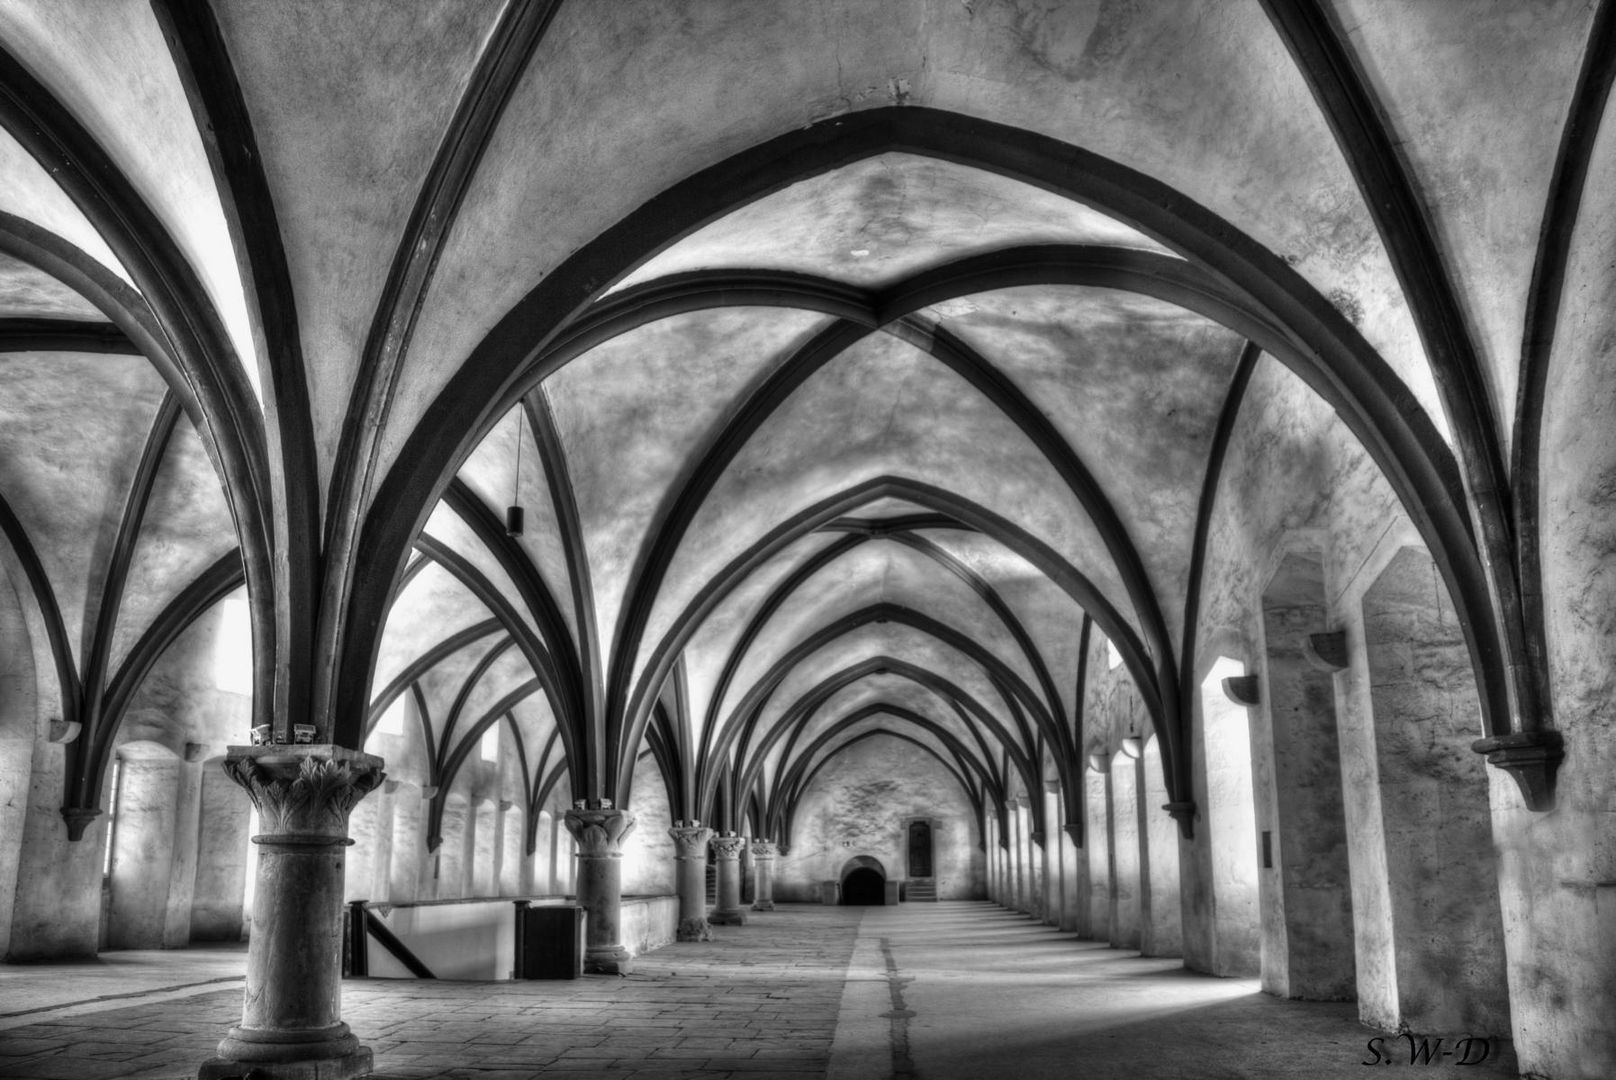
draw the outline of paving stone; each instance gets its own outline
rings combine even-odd
[[[491,984],[360,979],[344,982],[344,1018],[377,1056],[375,1080],[505,1080],[510,1077],[696,1077],[713,1080],[740,1069],[779,1079],[787,1067],[823,1077],[859,912],[807,905],[753,921],[742,934],[716,943],[685,943],[641,956],[632,977]],[[239,986],[173,1001],[137,1003],[0,1032],[0,1076],[22,1080],[85,1080],[190,1077],[242,1011]]]

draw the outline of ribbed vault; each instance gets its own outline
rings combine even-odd
[[[1509,352],[1529,314],[1476,298],[1528,295],[1527,245],[1476,226],[1544,196],[1571,82],[1467,71],[1466,98],[1509,119],[1472,219],[1418,201],[1470,174],[1475,149],[1433,123],[1446,83],[1422,96],[1420,45],[1458,19],[1510,40],[1504,17],[1430,4],[1400,36],[1369,12],[1349,37],[1328,5],[888,4],[861,11],[693,1],[674,19],[640,6],[516,1],[421,4],[404,20],[383,5],[144,5],[14,8],[0,23],[7,54],[0,95],[0,517],[61,717],[85,730],[69,751],[69,815],[94,816],[106,757],[141,675],[188,624],[245,583],[254,637],[254,723],[360,747],[395,703],[409,704],[411,745],[442,800],[488,729],[521,777],[530,822],[552,800],[627,798],[636,759],[651,752],[681,817],[789,834],[793,802],[828,758],[884,732],[938,759],[979,807],[1058,778],[1079,822],[1085,738],[1079,672],[1090,632],[1115,644],[1160,741],[1167,793],[1190,821],[1188,724],[1209,528],[1226,444],[1260,365],[1278,369],[1335,413],[1421,534],[1464,618],[1484,704],[1476,735],[1537,737],[1550,726],[1530,529],[1518,536],[1511,489],[1533,493],[1540,375]],[[1533,56],[1576,57],[1590,16],[1564,4],[1533,31]],[[1565,169],[1584,168],[1597,122],[1561,149]],[[1390,150],[1396,130],[1417,132],[1423,149],[1406,162]],[[520,536],[503,529],[507,505],[525,510]],[[758,56],[780,57],[768,79],[749,77]]]

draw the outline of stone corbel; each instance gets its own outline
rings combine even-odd
[[[85,807],[63,806],[60,811],[66,823],[68,832],[68,839],[75,842],[81,840],[92,821],[102,813],[100,807]]]
[[[1173,818],[1178,822],[1181,837],[1186,840],[1193,840],[1193,824],[1196,812],[1195,802],[1191,801],[1175,801],[1164,804],[1162,808]]]
[[[1063,827],[1073,842],[1076,848],[1082,849],[1084,845],[1084,827],[1082,823],[1078,822],[1066,823]]]
[[[1350,664],[1345,630],[1308,635],[1304,640],[1303,647],[1304,660],[1315,670],[1332,673],[1346,670]]]
[[[1556,730],[1519,732],[1477,740],[1471,744],[1474,751],[1485,755],[1488,763],[1507,772],[1518,785],[1528,809],[1539,812],[1551,810],[1555,807],[1555,782],[1558,766],[1564,757],[1563,738]]]
[[[1225,677],[1221,684],[1224,694],[1231,702],[1248,707],[1256,706],[1260,701],[1259,678],[1253,674]]]

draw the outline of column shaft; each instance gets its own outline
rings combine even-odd
[[[739,854],[746,840],[732,833],[727,833],[710,841],[716,856],[717,880],[717,905],[708,920],[715,925],[742,925],[745,921],[745,914],[741,907]]]
[[[773,868],[778,849],[776,845],[769,840],[755,839],[750,843],[755,869],[754,902],[751,909],[758,911],[774,911],[775,907],[772,896]]]
[[[712,940],[711,928],[707,918],[705,891],[705,875],[708,844],[712,837],[712,830],[701,826],[699,821],[678,821],[668,830],[676,845],[677,883],[680,918],[675,937],[679,942]]]
[[[578,864],[576,890],[579,904],[586,909],[586,943],[584,965],[586,973],[623,974],[632,969],[631,956],[621,942],[621,842],[634,828],[635,818],[627,812],[613,808],[607,799],[592,804],[580,803],[566,813],[566,826],[578,845]]]
[[[202,1064],[200,1080],[222,1080],[251,1072],[265,1080],[335,1080],[366,1075],[372,1070],[372,1051],[360,1045],[340,1018],[344,857],[349,813],[383,778],[380,758],[335,746],[275,745],[230,748],[225,771],[248,791],[258,809],[263,833],[253,838],[259,849],[242,1021],[219,1043],[219,1056]]]

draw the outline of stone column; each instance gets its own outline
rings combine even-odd
[[[1082,836],[1082,823],[1068,823],[1062,827],[1059,840],[1061,855],[1061,881],[1062,903],[1059,927],[1061,931],[1081,935],[1085,919],[1084,912],[1086,908],[1086,882],[1081,880],[1081,870],[1084,854],[1077,844],[1077,840]]]
[[[998,864],[996,848],[996,831],[993,813],[991,808],[984,810],[982,832],[983,832],[982,845],[984,853],[986,889],[989,900],[996,903],[1000,902],[998,882]]]
[[[741,908],[739,855],[746,840],[729,831],[710,841],[716,856],[717,880],[717,906],[709,917],[711,923],[717,925],[744,925],[745,915]]]
[[[164,949],[185,948],[191,937],[191,918],[195,897],[199,848],[203,770],[202,759],[204,748],[197,743],[187,743],[179,774],[179,787],[174,826],[174,849],[162,942]]]
[[[1011,819],[1015,862],[1013,892],[1015,909],[1028,915],[1032,912],[1030,880],[1030,856],[1031,846],[1029,822],[1029,801],[1026,794],[1015,796]]]
[[[242,1021],[220,1042],[218,1056],[201,1065],[200,1080],[221,1080],[250,1073],[265,1080],[340,1080],[367,1075],[372,1071],[372,1055],[340,1019],[344,862],[349,814],[355,805],[384,779],[382,758],[332,745],[230,747],[223,769],[247,791],[258,811],[262,833],[252,839],[259,846]]]
[[[778,853],[778,847],[771,841],[764,839],[752,839],[750,846],[755,868],[754,902],[751,909],[758,911],[774,911],[775,907],[772,896],[773,870],[774,861]]]
[[[608,974],[626,974],[632,967],[630,954],[621,943],[621,842],[634,828],[635,816],[613,807],[610,800],[578,801],[565,815],[566,827],[578,846],[576,888],[578,903],[587,911],[584,968],[587,973]]]
[[[1062,836],[1056,823],[1060,821],[1060,786],[1058,781],[1046,781],[1043,807],[1045,826],[1045,835],[1042,849],[1043,907],[1043,922],[1058,926],[1061,921],[1063,904],[1062,887],[1061,840]]]
[[[707,918],[705,891],[705,874],[708,842],[713,836],[712,830],[702,826],[698,820],[677,821],[668,831],[676,846],[677,872],[676,876],[680,918],[676,934],[677,942],[712,940],[711,928]]]

